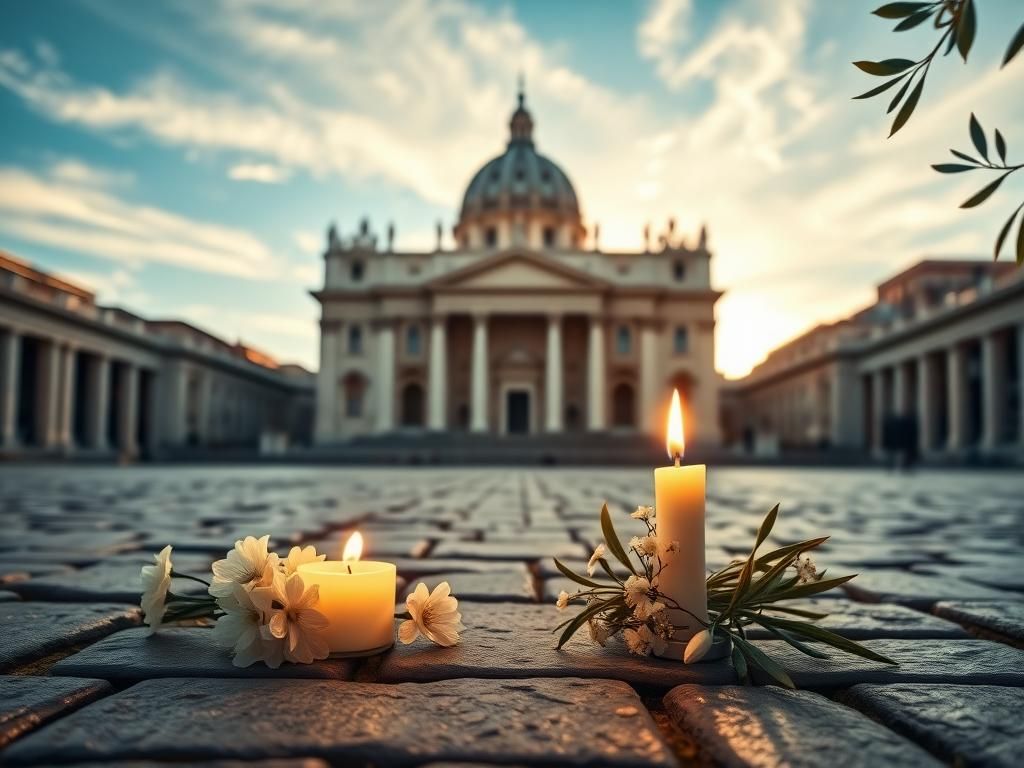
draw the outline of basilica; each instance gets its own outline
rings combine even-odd
[[[673,222],[653,240],[645,228],[643,251],[607,251],[599,248],[596,227],[586,228],[577,194],[565,171],[536,149],[533,118],[520,91],[505,151],[482,166],[468,184],[454,230],[454,248],[444,248],[440,224],[434,250],[411,252],[394,250],[392,227],[382,243],[364,220],[353,235],[340,235],[332,224],[324,257],[324,286],[312,294],[321,304],[321,361],[317,381],[315,439],[321,446],[399,430],[466,431],[500,436],[571,432],[663,433],[665,412],[673,386],[682,393],[688,442],[709,446],[719,443],[718,402],[719,379],[714,369],[714,305],[722,293],[712,288],[706,231],[688,240],[678,235]]]

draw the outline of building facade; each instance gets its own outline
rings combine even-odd
[[[877,286],[877,303],[840,322],[820,326],[774,351],[745,378],[729,385],[723,415],[729,442],[757,452],[824,447],[883,454],[887,421],[909,420],[917,450],[926,457],[956,459],[971,457],[1016,460],[1024,458],[1024,272],[1005,262],[924,260]]]
[[[469,182],[454,231],[454,248],[443,249],[441,225],[434,250],[407,253],[393,249],[393,227],[381,245],[365,221],[352,237],[340,237],[332,225],[328,234],[323,288],[313,293],[322,305],[321,364],[317,381],[316,440],[320,445],[399,430],[465,431],[498,435],[618,430],[663,433],[662,410],[674,385],[684,394],[689,439],[711,445],[718,443],[718,378],[714,370],[714,305],[721,294],[711,288],[709,253],[705,231],[688,247],[670,226],[657,242],[633,253],[599,250],[597,228],[585,229],[576,192],[564,171],[535,149],[533,120],[520,95],[505,152],[484,165]]]
[[[92,293],[0,251],[0,455],[8,457],[53,455],[151,457],[198,448],[282,449],[286,443],[309,442],[312,423],[314,376],[296,366],[279,366],[264,354],[240,344],[233,345],[181,321],[149,321],[118,308],[98,306]]]

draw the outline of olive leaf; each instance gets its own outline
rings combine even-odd
[[[979,153],[985,161],[988,161],[987,148],[987,141],[983,130],[979,122],[972,111],[969,122],[969,130],[972,142]]]
[[[1024,24],[1017,31],[1012,39],[1002,62],[1001,66],[1004,67],[1018,54],[1024,45]]]
[[[966,61],[975,37],[977,21],[973,0],[963,0],[958,17],[956,40],[957,47],[965,63]]]
[[[866,73],[876,76],[887,76],[897,74],[906,70],[915,65],[916,62],[908,59],[889,59],[878,62],[866,61],[857,61],[853,64]]]

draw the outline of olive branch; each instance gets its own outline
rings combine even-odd
[[[928,2],[891,2],[876,9],[871,13],[884,19],[898,20],[893,31],[901,32],[915,28],[930,20],[938,36],[938,40],[927,54],[919,59],[896,58],[879,61],[857,61],[853,64],[867,74],[892,79],[852,98],[857,99],[872,98],[902,83],[889,103],[886,113],[891,113],[899,107],[890,130],[889,138],[906,125],[919,103],[931,65],[940,51],[947,57],[955,47],[966,64],[975,39],[977,28],[977,13],[974,0],[932,0]],[[997,163],[988,160],[986,135],[972,112],[969,126],[972,142],[982,161],[951,148],[951,154],[969,164],[944,163],[931,165],[938,172],[948,174],[980,169],[1003,171],[1003,173],[962,204],[960,208],[972,208],[981,204],[997,189],[1007,177],[1024,165],[1008,165],[1006,161],[1006,140],[997,128],[994,135],[994,143],[1001,162]],[[1013,36],[1003,58],[1001,67],[1005,67],[1024,47],[1024,25]],[[998,260],[1004,242],[1017,216],[1024,207],[1024,201],[1013,212],[999,233],[994,250],[994,259]],[[1024,264],[1024,217],[1022,217],[1016,245],[1016,261],[1018,265]]]
[[[732,642],[731,660],[742,683],[751,683],[751,672],[757,670],[783,687],[795,688],[790,676],[780,664],[747,639],[747,629],[755,623],[804,654],[817,658],[829,658],[820,648],[822,644],[853,655],[888,664],[897,662],[864,646],[812,623],[829,615],[785,605],[782,601],[801,599],[830,590],[854,578],[856,574],[825,579],[823,572],[807,579],[803,573],[792,574],[790,569],[798,566],[801,557],[827,542],[828,536],[801,541],[758,555],[759,549],[773,529],[780,509],[776,504],[761,523],[748,558],[735,561],[706,577],[708,622],[690,614],[713,636],[723,632]],[[601,525],[606,548],[630,575],[625,579],[614,571],[606,558],[595,553],[596,561],[610,581],[579,575],[555,558],[555,567],[570,580],[585,588],[565,597],[565,603],[582,602],[587,606],[575,616],[559,624],[553,631],[562,631],[556,647],[560,649],[585,625],[598,626],[608,637],[646,626],[652,635],[668,640],[673,631],[660,609],[646,614],[630,606],[626,596],[630,577],[644,578],[651,584],[646,596],[650,603],[686,611],[657,588],[657,575],[663,565],[661,551],[649,554],[638,547],[625,548],[616,533],[606,504],[601,510]],[[656,536],[656,521],[644,518],[649,536]],[[603,646],[602,635],[594,639]]]

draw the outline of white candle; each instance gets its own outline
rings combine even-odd
[[[655,500],[658,543],[663,565],[658,575],[658,590],[680,607],[669,607],[667,616],[675,629],[674,640],[684,643],[704,627],[699,621],[708,621],[705,562],[705,499],[706,465],[679,466],[685,449],[682,415],[678,391],[674,391],[669,417],[666,446],[675,465],[655,469]],[[678,545],[678,551],[669,554],[669,546]]]
[[[331,653],[362,654],[380,652],[394,643],[394,620],[396,589],[396,566],[390,563],[358,560],[361,553],[361,536],[357,533],[349,540],[343,561],[328,561],[309,563],[299,566],[298,571],[306,585],[315,584],[319,586],[319,601],[315,608],[328,619],[327,640]]]

